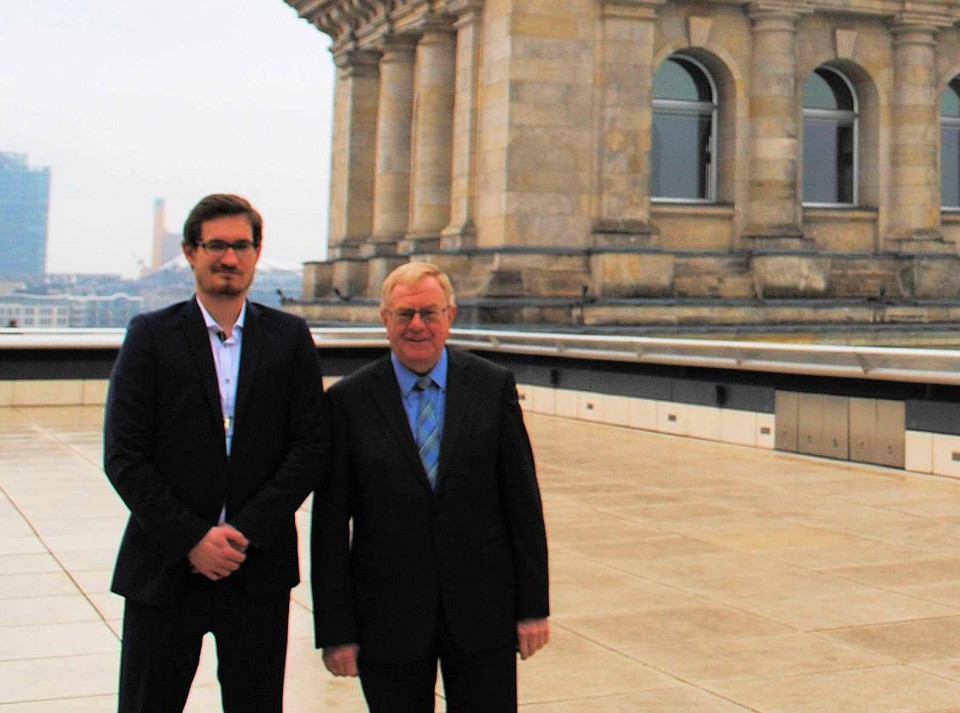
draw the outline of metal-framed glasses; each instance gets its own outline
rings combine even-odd
[[[253,253],[258,246],[254,241],[244,239],[231,242],[217,239],[211,240],[197,243],[197,246],[203,248],[208,254],[216,256],[222,256],[226,253],[228,249],[232,249],[237,256],[247,256]]]
[[[443,314],[447,311],[448,307],[439,308],[435,307],[426,307],[419,309],[410,309],[390,310],[389,312],[395,321],[401,325],[407,325],[412,322],[415,316],[419,315],[421,320],[426,324],[435,324],[439,322]]]

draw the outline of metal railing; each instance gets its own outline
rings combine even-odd
[[[960,384],[960,350],[758,342],[730,340],[588,335],[556,332],[514,331],[491,329],[452,329],[449,342],[464,349],[592,360],[603,360],[848,378],[939,384]],[[120,347],[125,331],[121,329],[73,329],[51,330],[0,329],[0,359],[4,349],[110,349]],[[378,327],[315,328],[311,331],[318,348],[381,348],[388,345],[383,329]]]

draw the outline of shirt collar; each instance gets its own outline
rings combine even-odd
[[[200,309],[207,329],[212,333],[221,331],[221,327],[212,317],[200,300],[198,296],[194,296]],[[245,299],[239,315],[231,329],[231,333],[236,329],[242,330],[245,322],[245,318],[247,303]]]
[[[405,398],[414,387],[419,376],[400,362],[391,351],[391,362],[402,394]],[[448,358],[446,346],[444,348],[440,358],[435,366],[427,373],[437,385],[442,392],[446,391],[448,367]]]

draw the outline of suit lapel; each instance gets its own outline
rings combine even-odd
[[[222,421],[222,414],[216,372],[209,340],[210,338],[198,305],[194,298],[185,303],[178,322],[198,372],[201,386],[207,398],[212,414],[217,422]]]
[[[427,491],[432,492],[418,452],[413,434],[403,406],[401,393],[389,355],[378,364],[378,368],[374,373],[370,383],[371,395],[389,425],[392,434],[410,465],[412,473],[416,474],[418,481]]]
[[[472,398],[473,380],[469,368],[464,365],[456,352],[448,348],[448,367],[444,422],[439,462],[437,490],[439,491],[446,479],[452,454],[456,452],[456,445],[462,435],[468,410],[467,406]]]
[[[265,328],[268,317],[252,303],[248,302],[243,328],[235,411],[236,424],[235,429],[240,429],[245,421],[243,417],[248,403],[258,364],[263,349]],[[235,440],[238,432],[234,430]]]

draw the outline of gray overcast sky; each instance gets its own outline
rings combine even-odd
[[[179,231],[190,207],[205,194],[224,191],[245,194],[265,217],[265,259],[290,265],[325,257],[334,68],[327,36],[302,19],[282,0],[0,0],[0,151],[28,154],[30,165],[52,168],[47,268],[51,272],[119,272],[134,276],[139,260],[149,261],[154,198],[165,198],[167,229]]]

